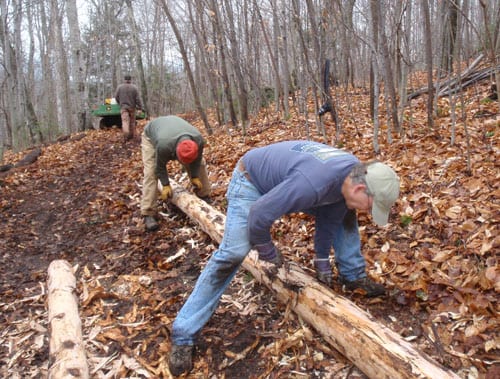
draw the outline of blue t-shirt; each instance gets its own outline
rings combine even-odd
[[[347,210],[344,198],[341,192],[342,185],[351,170],[359,161],[355,156],[343,150],[319,143],[310,141],[286,141],[251,150],[244,155],[243,162],[253,184],[262,195],[251,207],[248,221],[249,227],[249,237],[251,245],[266,243],[271,240],[270,229],[274,221],[283,215],[295,212],[305,212],[313,215],[316,221],[315,248],[317,252],[330,251],[335,227],[342,222]]]

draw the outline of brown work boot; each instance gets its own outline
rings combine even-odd
[[[157,230],[159,226],[157,221],[156,220],[153,216],[146,216],[145,215],[144,220],[146,231],[153,231]]]
[[[367,277],[363,277],[353,281],[348,281],[342,278],[339,278],[339,281],[344,291],[351,291],[364,294],[364,296],[369,297],[376,297],[380,296],[385,295],[385,287],[375,282],[371,279]]]
[[[192,368],[193,345],[172,345],[169,360],[169,370],[173,376],[178,376],[185,372],[189,372]]]

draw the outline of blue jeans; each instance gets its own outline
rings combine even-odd
[[[366,265],[364,257],[361,252],[361,245],[357,220],[355,217],[353,226],[347,227],[342,223],[342,227],[336,229],[334,233],[333,243],[335,258],[335,262],[340,276],[345,280],[352,281],[366,276]]]
[[[237,167],[233,173],[227,192],[228,207],[223,238],[219,247],[211,257],[198,279],[192,292],[178,314],[172,325],[172,340],[174,345],[193,345],[199,332],[208,321],[214,312],[222,295],[230,283],[251,248],[248,233],[248,216],[251,206],[261,195],[257,189],[249,182],[243,173]],[[364,259],[360,252],[359,237],[357,224],[353,231],[350,227],[348,232],[343,227],[336,231],[334,239],[334,245],[340,273],[344,275],[364,274],[365,264]],[[347,280],[353,280],[358,277],[351,279],[347,276]],[[338,248],[340,253],[336,254]]]
[[[195,287],[174,321],[172,328],[172,340],[175,345],[193,345],[200,330],[209,320],[216,308],[222,295],[230,283],[251,248],[248,233],[248,216],[251,205],[261,196],[260,192],[246,179],[245,175],[236,168],[233,173],[227,192],[228,207],[223,238],[218,250],[212,255],[197,281]]]
[[[361,242],[359,234],[358,220],[354,211],[347,215],[345,221],[337,225],[319,224],[319,220],[321,213],[316,209],[311,209],[306,212],[314,217],[319,217],[316,221],[316,233],[328,234],[332,236],[332,244],[335,251],[335,263],[341,278],[350,281],[358,279],[366,276],[366,264],[365,259],[361,253]],[[316,250],[316,258],[320,260],[329,260],[330,256],[331,248],[328,250],[322,249]],[[319,244],[324,246],[324,242],[318,242]]]

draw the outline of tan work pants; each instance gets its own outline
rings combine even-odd
[[[144,173],[141,204],[141,216],[156,216],[157,210],[158,188],[158,179],[155,172],[156,160],[156,152],[154,146],[149,138],[143,132],[142,135],[141,147]],[[211,187],[209,182],[205,160],[202,158],[199,175],[199,178],[202,184],[202,190],[195,193],[200,197],[206,197],[210,195],[211,191]],[[190,172],[187,166],[183,167],[189,174]]]
[[[126,108],[122,108],[121,111],[122,129],[125,140],[129,140],[134,138],[136,133],[136,116],[135,118],[136,110],[134,109]]]

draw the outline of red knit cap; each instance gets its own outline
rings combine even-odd
[[[197,158],[198,154],[198,145],[192,140],[185,140],[177,144],[176,151],[177,157],[180,163],[185,164],[189,164],[193,162]]]

